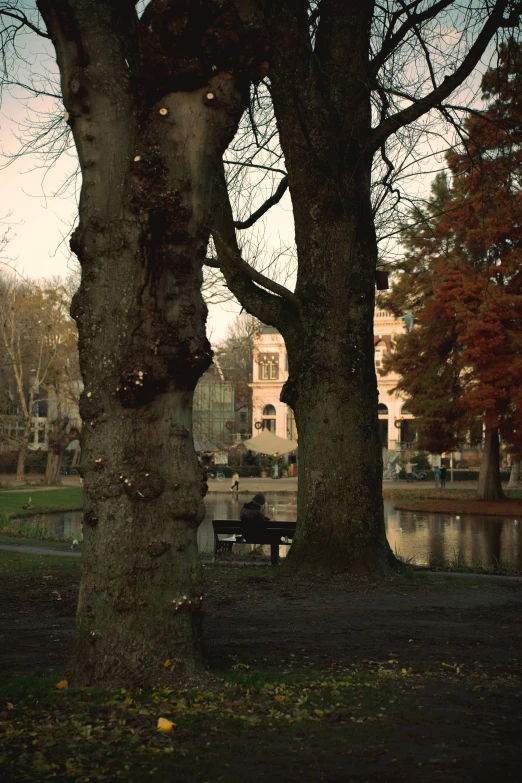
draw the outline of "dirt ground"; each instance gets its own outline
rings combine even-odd
[[[421,781],[520,781],[521,692],[522,580],[460,576],[418,576],[375,582],[360,578],[298,579],[270,569],[244,570],[226,566],[207,568],[204,628],[210,667],[228,669],[238,663],[266,669],[277,667],[283,674],[292,666],[311,666],[319,673],[356,663],[372,669],[382,663],[421,675],[416,713],[394,718],[394,724],[370,746],[347,748],[309,748],[321,764],[321,775],[314,768],[295,778],[301,781],[387,781],[398,783]],[[42,580],[29,575],[18,579],[0,577],[0,670],[3,676],[25,675],[53,670],[61,674],[72,639],[77,588],[73,579],[50,575]],[[260,765],[250,768],[248,780],[266,780],[267,770]],[[281,778],[274,763],[268,777],[277,781],[288,780],[287,773]],[[228,780],[243,781],[241,770],[234,775],[234,760]],[[328,753],[328,765],[321,762],[324,753]]]

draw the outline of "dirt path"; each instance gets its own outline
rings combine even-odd
[[[236,659],[259,659],[278,666],[280,659],[291,652],[309,659],[347,663],[364,659],[380,660],[386,657],[397,657],[401,664],[427,666],[439,661],[463,663],[468,666],[478,664],[491,670],[505,665],[518,670],[522,635],[522,580],[466,576],[422,575],[411,581],[400,578],[384,584],[352,579],[306,580],[272,576],[269,572],[245,576],[240,569],[205,568],[207,585],[205,620],[207,647],[212,665],[228,665]],[[53,575],[42,580],[26,576],[16,581],[0,576],[0,614],[2,621],[0,641],[10,640],[8,645],[0,644],[0,670],[5,674],[27,674],[39,667],[48,666],[58,671],[63,664],[73,628],[78,586],[69,577],[62,582]],[[78,553],[57,550],[51,554],[77,558]]]

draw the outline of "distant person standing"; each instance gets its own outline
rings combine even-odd
[[[232,476],[232,482],[231,491],[238,491],[239,487],[239,476],[237,472],[234,472]]]
[[[407,483],[412,483],[413,479],[413,466],[412,464],[409,460],[405,467],[406,473]]]
[[[436,466],[434,469],[434,473],[435,487],[439,488],[441,477],[441,471],[440,467]]]
[[[398,461],[395,465],[394,471],[394,478],[396,481],[400,481],[401,466]]]
[[[446,476],[447,470],[445,466],[441,466],[440,471],[440,484],[441,488],[444,488],[446,484]]]

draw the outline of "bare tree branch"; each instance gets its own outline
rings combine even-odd
[[[16,21],[20,22],[22,26],[26,27],[41,37],[50,40],[50,35],[32,23],[23,12],[11,4],[6,5],[2,4],[0,7],[0,16],[14,19]]]
[[[266,200],[262,206],[260,207],[245,220],[243,221],[234,221],[234,227],[240,229],[245,229],[250,227],[265,214],[269,209],[280,201],[288,188],[288,178],[284,177],[280,182],[274,194]]]
[[[242,259],[237,242],[223,166],[220,168],[214,184],[214,202],[212,218],[213,222],[212,234],[217,253],[219,266],[231,291],[238,297],[245,308],[263,322],[274,325],[284,334],[286,321],[299,317],[299,303],[295,294],[251,267]]]
[[[441,0],[421,13],[411,13],[411,9],[415,9],[420,4],[420,0],[418,0],[407,7],[404,3],[402,10],[396,11],[393,15],[381,49],[370,63],[370,73],[376,74],[390,55],[399,45],[404,39],[408,32],[418,25],[436,16],[440,11],[453,4],[454,0]],[[395,34],[392,33],[396,23],[404,13],[410,14],[407,20],[403,23]]]
[[[383,141],[402,127],[413,122],[434,108],[439,107],[443,100],[456,90],[472,72],[480,60],[496,30],[509,22],[503,19],[504,13],[509,4],[509,0],[497,0],[492,11],[473,44],[459,67],[450,75],[445,77],[441,84],[424,97],[414,101],[412,105],[389,117],[373,130],[370,139],[370,149],[376,150],[382,145]],[[509,19],[514,20],[515,9],[517,21],[522,11],[522,3],[516,3],[516,8],[512,9]]]

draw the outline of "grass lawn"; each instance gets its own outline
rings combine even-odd
[[[49,554],[33,554],[4,550],[0,550],[0,576],[5,577],[15,577],[29,575],[36,581],[52,574],[53,578],[66,579],[73,574],[79,577],[82,559]],[[60,547],[54,542],[48,544],[39,540],[34,545],[61,548],[68,548],[68,545]],[[12,538],[7,542],[0,539],[0,543],[13,543]],[[24,545],[28,542],[24,540]]]
[[[69,540],[36,537],[32,537],[28,535],[17,535],[6,532],[6,527],[0,527],[0,545],[31,546],[54,549],[66,550],[70,550],[71,544]]]
[[[278,672],[238,664],[230,670],[216,671],[205,687],[191,690],[155,689],[118,689],[106,694],[86,688],[57,688],[58,678],[22,678],[0,681],[0,706],[5,736],[0,763],[10,780],[44,779],[155,781],[242,783],[267,781],[440,780],[439,775],[463,773],[467,749],[446,741],[433,742],[441,715],[438,705],[433,715],[427,709],[431,694],[443,689],[446,700],[457,699],[459,690],[474,691],[477,698],[497,699],[499,684],[505,692],[506,684],[478,673],[463,678],[452,669],[426,674],[398,667],[392,660],[371,666],[359,665],[343,668],[332,665],[322,670],[287,664]],[[166,731],[158,730],[158,720],[163,718]],[[419,777],[410,777],[413,762]],[[414,725],[418,744],[410,732]],[[441,740],[448,740],[442,727]],[[468,732],[460,725],[461,737]]]
[[[35,511],[25,511],[21,507],[28,503],[29,496],[36,512],[77,510],[83,508],[83,487],[65,487],[60,489],[53,489],[46,491],[31,492],[31,487],[24,492],[0,491],[0,516],[4,517],[13,516],[19,517],[32,515]]]

